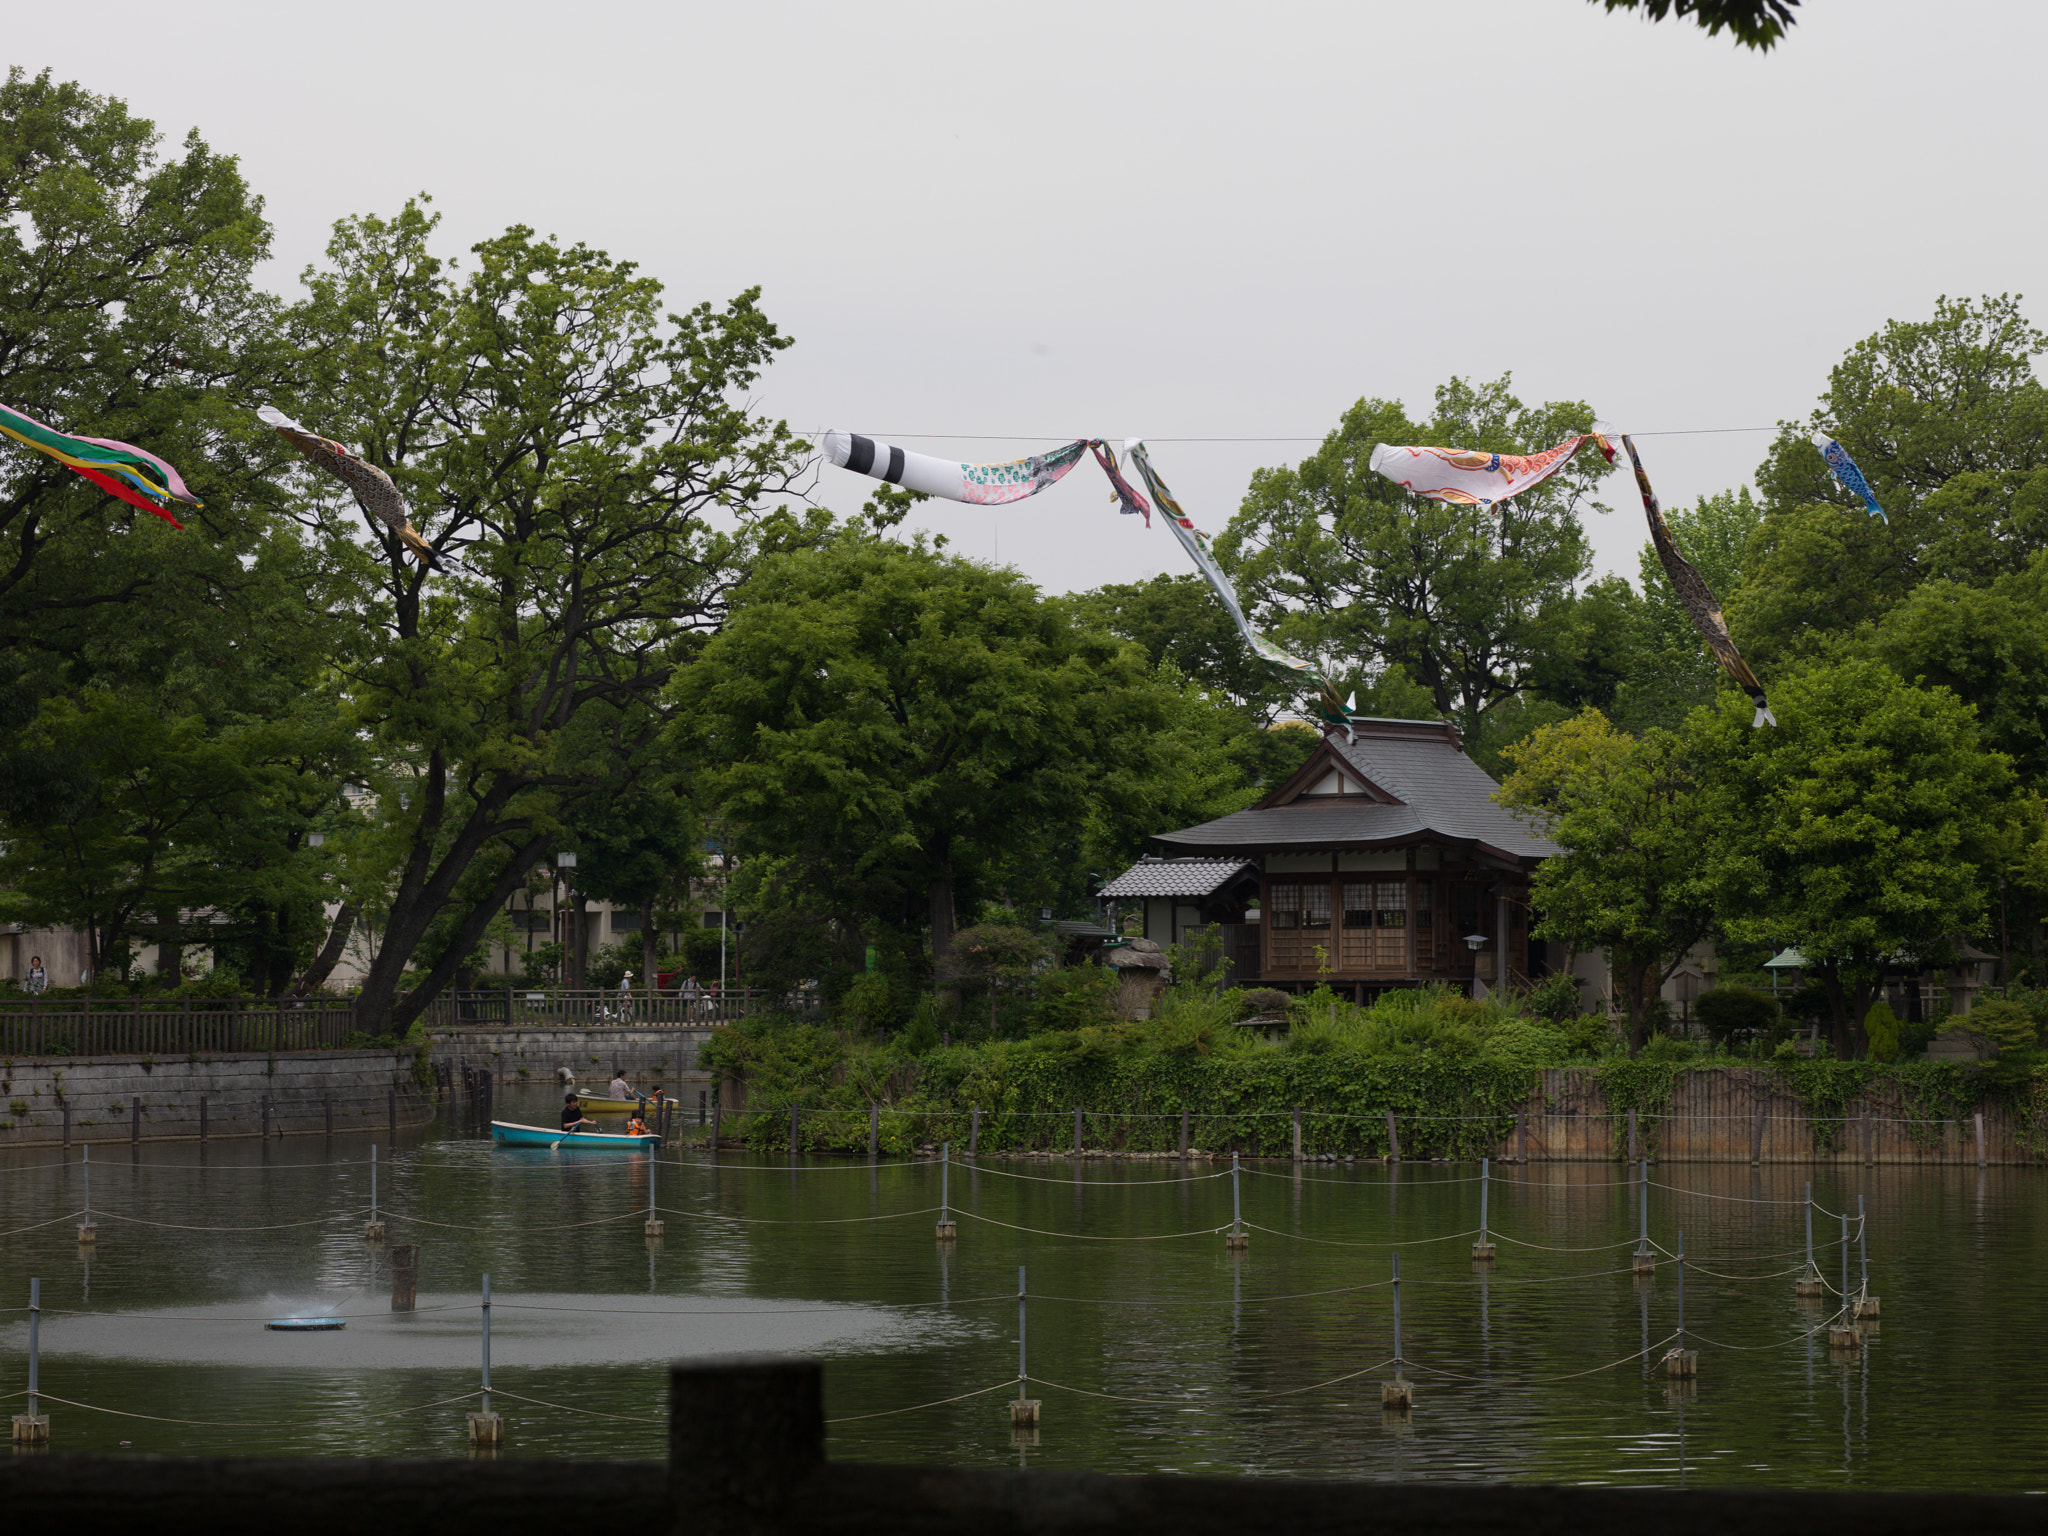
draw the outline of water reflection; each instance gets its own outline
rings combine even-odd
[[[394,1241],[421,1245],[423,1294],[472,1311],[389,1315],[389,1250],[360,1237],[369,1202],[366,1137],[150,1145],[93,1159],[96,1247],[75,1242],[81,1160],[39,1151],[0,1154],[0,1231],[67,1218],[0,1241],[0,1305],[20,1306],[33,1273],[51,1310],[153,1313],[155,1318],[87,1321],[92,1347],[51,1346],[43,1383],[62,1397],[169,1417],[263,1426],[211,1430],[56,1411],[57,1448],[260,1453],[466,1454],[460,1406],[405,1413],[475,1387],[476,1277],[494,1277],[493,1388],[652,1423],[588,1420],[509,1400],[507,1455],[662,1455],[663,1359],[725,1340],[827,1351],[829,1416],[875,1413],[1008,1382],[1015,1372],[1015,1271],[1029,1265],[1029,1359],[1047,1424],[1011,1439],[1004,1393],[832,1428],[835,1457],[1199,1472],[1652,1483],[2030,1488],[2045,1480],[2035,1438],[2011,1427],[2048,1421],[2048,1387],[2033,1368],[2048,1322],[2010,1299],[2029,1294],[2048,1227],[2035,1169],[1674,1165],[1639,1174],[1613,1165],[1510,1164],[1491,1181],[1497,1263],[1471,1263],[1478,1169],[1459,1165],[1246,1164],[1240,1192],[1253,1250],[1226,1252],[1232,1184],[1222,1163],[964,1159],[950,1170],[958,1244],[933,1244],[939,1164],[788,1159],[786,1151],[664,1154],[654,1186],[667,1237],[645,1240],[649,1164],[643,1157],[500,1150],[447,1124],[385,1156],[378,1199]],[[1811,1176],[1820,1273],[1892,1298],[1893,1331],[1820,1366],[1835,1298],[1795,1298]],[[1373,1365],[1393,1353],[1386,1262],[1395,1242],[1403,1251],[1404,1349],[1424,1387],[1412,1414],[1373,1422],[1378,1372],[1312,1393],[1293,1390]],[[1675,1270],[1634,1277],[1629,1254],[1643,1218],[1667,1251],[1686,1233],[1686,1342],[1702,1351],[1698,1382],[1666,1377],[1654,1342],[1678,1320]],[[268,1308],[376,1314],[293,1344],[240,1321]],[[24,1382],[18,1314],[0,1314],[0,1388]],[[653,1313],[726,1304],[747,1313],[730,1325]],[[1839,1250],[1844,1212],[1854,1241],[1859,1197],[1868,1220],[1856,1255]],[[599,1312],[518,1315],[538,1297]],[[1927,1434],[1928,1398],[1945,1403],[1942,1436]],[[506,1118],[544,1116],[545,1091]]]

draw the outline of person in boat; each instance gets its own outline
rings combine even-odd
[[[578,1096],[572,1091],[566,1096],[562,1111],[561,1128],[565,1133],[575,1133],[585,1126],[595,1126],[596,1122],[588,1119],[582,1115]]]
[[[618,1072],[609,1086],[609,1096],[616,1100],[632,1100],[638,1097],[623,1073]]]
[[[626,1124],[626,1134],[630,1136],[643,1136],[649,1134],[647,1123],[641,1118],[641,1112],[637,1110],[629,1114]]]

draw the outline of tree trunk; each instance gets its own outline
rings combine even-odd
[[[639,913],[642,948],[642,978],[644,987],[651,998],[659,991],[657,936],[654,929],[654,901],[650,898],[639,905]]]
[[[581,990],[587,986],[590,912],[587,897],[581,890],[572,892],[572,918],[574,933],[574,944],[572,960],[572,989]]]
[[[158,912],[157,917],[160,935],[157,948],[157,973],[159,977],[169,976],[173,985],[182,983],[182,962],[183,950],[181,914],[174,910],[168,913]]]
[[[338,910],[323,948],[308,969],[291,990],[291,997],[303,997],[321,988],[333,971],[344,953],[354,925],[356,913],[353,903],[344,901]]]
[[[1623,961],[1624,1006],[1627,1021],[1630,1055],[1640,1054],[1646,1042],[1647,989],[1654,963],[1630,954]]]
[[[932,879],[929,890],[930,933],[934,979],[946,977],[956,926],[953,884],[949,863],[944,873]],[[941,993],[953,1009],[958,1009],[958,983],[941,981]]]

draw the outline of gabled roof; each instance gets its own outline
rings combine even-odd
[[[1100,895],[1116,898],[1153,897],[1208,897],[1242,873],[1257,873],[1256,866],[1244,859],[1235,857],[1218,858],[1202,857],[1163,858],[1149,855],[1101,888]]]
[[[1346,742],[1342,728],[1330,729],[1304,766],[1253,808],[1197,826],[1155,836],[1154,841],[1171,853],[1252,856],[1270,852],[1335,846],[1364,849],[1428,842],[1467,846],[1483,855],[1514,863],[1534,863],[1559,850],[1494,802],[1497,784],[1464,753],[1455,728],[1444,722],[1370,719],[1351,722],[1354,740]]]

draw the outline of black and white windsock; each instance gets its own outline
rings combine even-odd
[[[823,454],[833,465],[927,495],[970,504],[997,505],[1023,500],[1057,483],[1080,461],[1089,443],[1079,439],[1048,453],[1006,463],[972,464],[938,459],[858,434],[833,429],[823,434]]]

